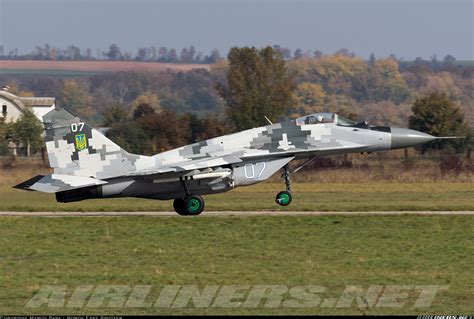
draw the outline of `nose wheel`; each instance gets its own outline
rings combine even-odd
[[[173,205],[174,209],[179,215],[186,216],[198,215],[202,213],[204,209],[205,205],[204,199],[198,195],[190,195],[183,198],[178,198],[174,200]]]
[[[284,191],[282,191],[277,194],[275,199],[276,203],[277,203],[282,206],[287,206],[291,203],[292,199],[292,196],[290,192]]]
[[[287,165],[285,165],[284,168],[284,172],[282,176],[284,178],[286,189],[286,191],[282,191],[277,194],[275,199],[276,203],[282,206],[288,206],[291,202],[292,201],[291,186],[290,173]]]

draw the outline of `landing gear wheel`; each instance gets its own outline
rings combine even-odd
[[[282,191],[277,194],[275,199],[276,203],[282,206],[288,206],[291,202],[292,201],[291,188],[290,171],[289,170],[288,165],[283,166],[284,172],[282,176],[284,178],[286,189],[286,191]]]
[[[202,197],[198,195],[192,195],[190,196],[186,196],[184,199],[184,210],[186,213],[186,215],[197,215],[201,214],[204,209],[205,205],[205,203]]]
[[[291,203],[292,199],[292,196],[290,192],[286,191],[280,191],[276,196],[276,200],[275,198],[276,203],[282,206],[287,206]]]
[[[180,215],[187,215],[186,211],[185,210],[185,206],[184,199],[182,198],[176,198],[178,199],[174,199],[173,206],[174,210]]]

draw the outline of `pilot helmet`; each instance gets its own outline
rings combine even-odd
[[[319,115],[317,117],[317,121],[320,122],[324,121],[323,120],[323,116]]]

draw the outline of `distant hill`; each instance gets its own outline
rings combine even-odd
[[[171,63],[149,62],[119,61],[39,61],[27,60],[23,61],[15,60],[0,60],[0,74],[16,74],[21,75],[38,74],[51,75],[88,76],[92,74],[105,72],[128,71],[135,70],[139,71],[144,70],[157,72],[166,70],[187,71],[194,69],[203,69],[210,70],[210,64],[183,64]]]

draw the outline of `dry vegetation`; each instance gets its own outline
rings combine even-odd
[[[313,165],[293,175],[294,202],[290,208],[297,211],[374,211],[463,210],[474,210],[474,201],[473,164],[466,160],[452,163],[452,160],[440,160],[410,157],[405,161],[396,154],[374,154],[369,157],[353,154],[347,157],[325,157]],[[160,201],[131,198],[90,200],[65,204],[57,203],[53,195],[37,192],[25,192],[11,187],[36,175],[50,173],[51,169],[39,160],[19,158],[15,160],[3,160],[0,175],[0,211],[169,211],[173,208],[171,201]],[[248,210],[286,210],[275,204],[273,199],[276,193],[284,189],[284,184],[278,172],[269,181],[252,186],[239,188],[229,193],[206,196],[206,206],[209,211]],[[292,163],[293,168],[297,167],[297,163]],[[450,169],[443,168],[442,162]]]
[[[210,65],[202,64],[183,64],[171,63],[149,62],[112,61],[35,61],[29,60],[25,61],[3,60],[0,63],[0,69],[31,70],[56,70],[102,72],[132,71],[153,71],[153,72],[166,70],[187,71],[194,69],[210,69]]]
[[[0,160],[0,194],[4,192],[13,186],[21,182],[40,174],[46,174],[52,172],[48,165],[40,160],[35,159],[21,158],[15,158],[11,157],[9,158],[4,158]]]
[[[474,170],[473,162],[466,159],[458,158],[454,160],[450,158],[437,159],[433,159],[416,156],[411,156],[406,159],[402,157],[394,157],[388,154],[375,154],[367,155],[351,155],[346,160],[342,157],[331,157],[323,159],[317,166],[295,174],[293,179],[299,182],[328,183],[359,183],[382,182],[419,183],[453,182],[456,183],[472,183],[474,180],[473,176]]]
[[[464,157],[460,157],[459,163],[451,163],[452,159],[436,159],[416,156],[412,154],[405,160],[401,151],[388,154],[383,153],[367,155],[352,154],[346,157],[339,156],[322,158],[311,167],[306,167],[291,176],[295,183],[337,184],[342,183],[397,183],[474,183],[474,162]],[[22,158],[2,158],[0,162],[0,192],[8,192],[12,186],[39,174],[47,174],[52,172],[46,160]],[[280,176],[277,172],[270,180],[270,183],[282,183]],[[294,170],[301,162],[296,161],[291,164]],[[443,162],[448,168],[443,168]]]
[[[474,183],[474,161],[466,159],[464,155],[459,157],[459,163],[451,163],[449,158],[439,159],[417,156],[410,153],[409,157],[405,160],[401,152],[383,153],[367,155],[352,154],[345,158],[341,156],[326,157],[292,175],[292,180],[296,183],[323,183],[327,184],[336,183],[368,183],[372,182],[427,183]],[[2,158],[0,162],[0,187],[1,193],[16,184],[39,174],[46,174],[52,172],[47,163],[38,159],[18,158]],[[269,182],[281,183],[280,175],[276,173]],[[294,170],[301,162],[296,161],[291,164]],[[449,166],[444,169],[443,164]]]

